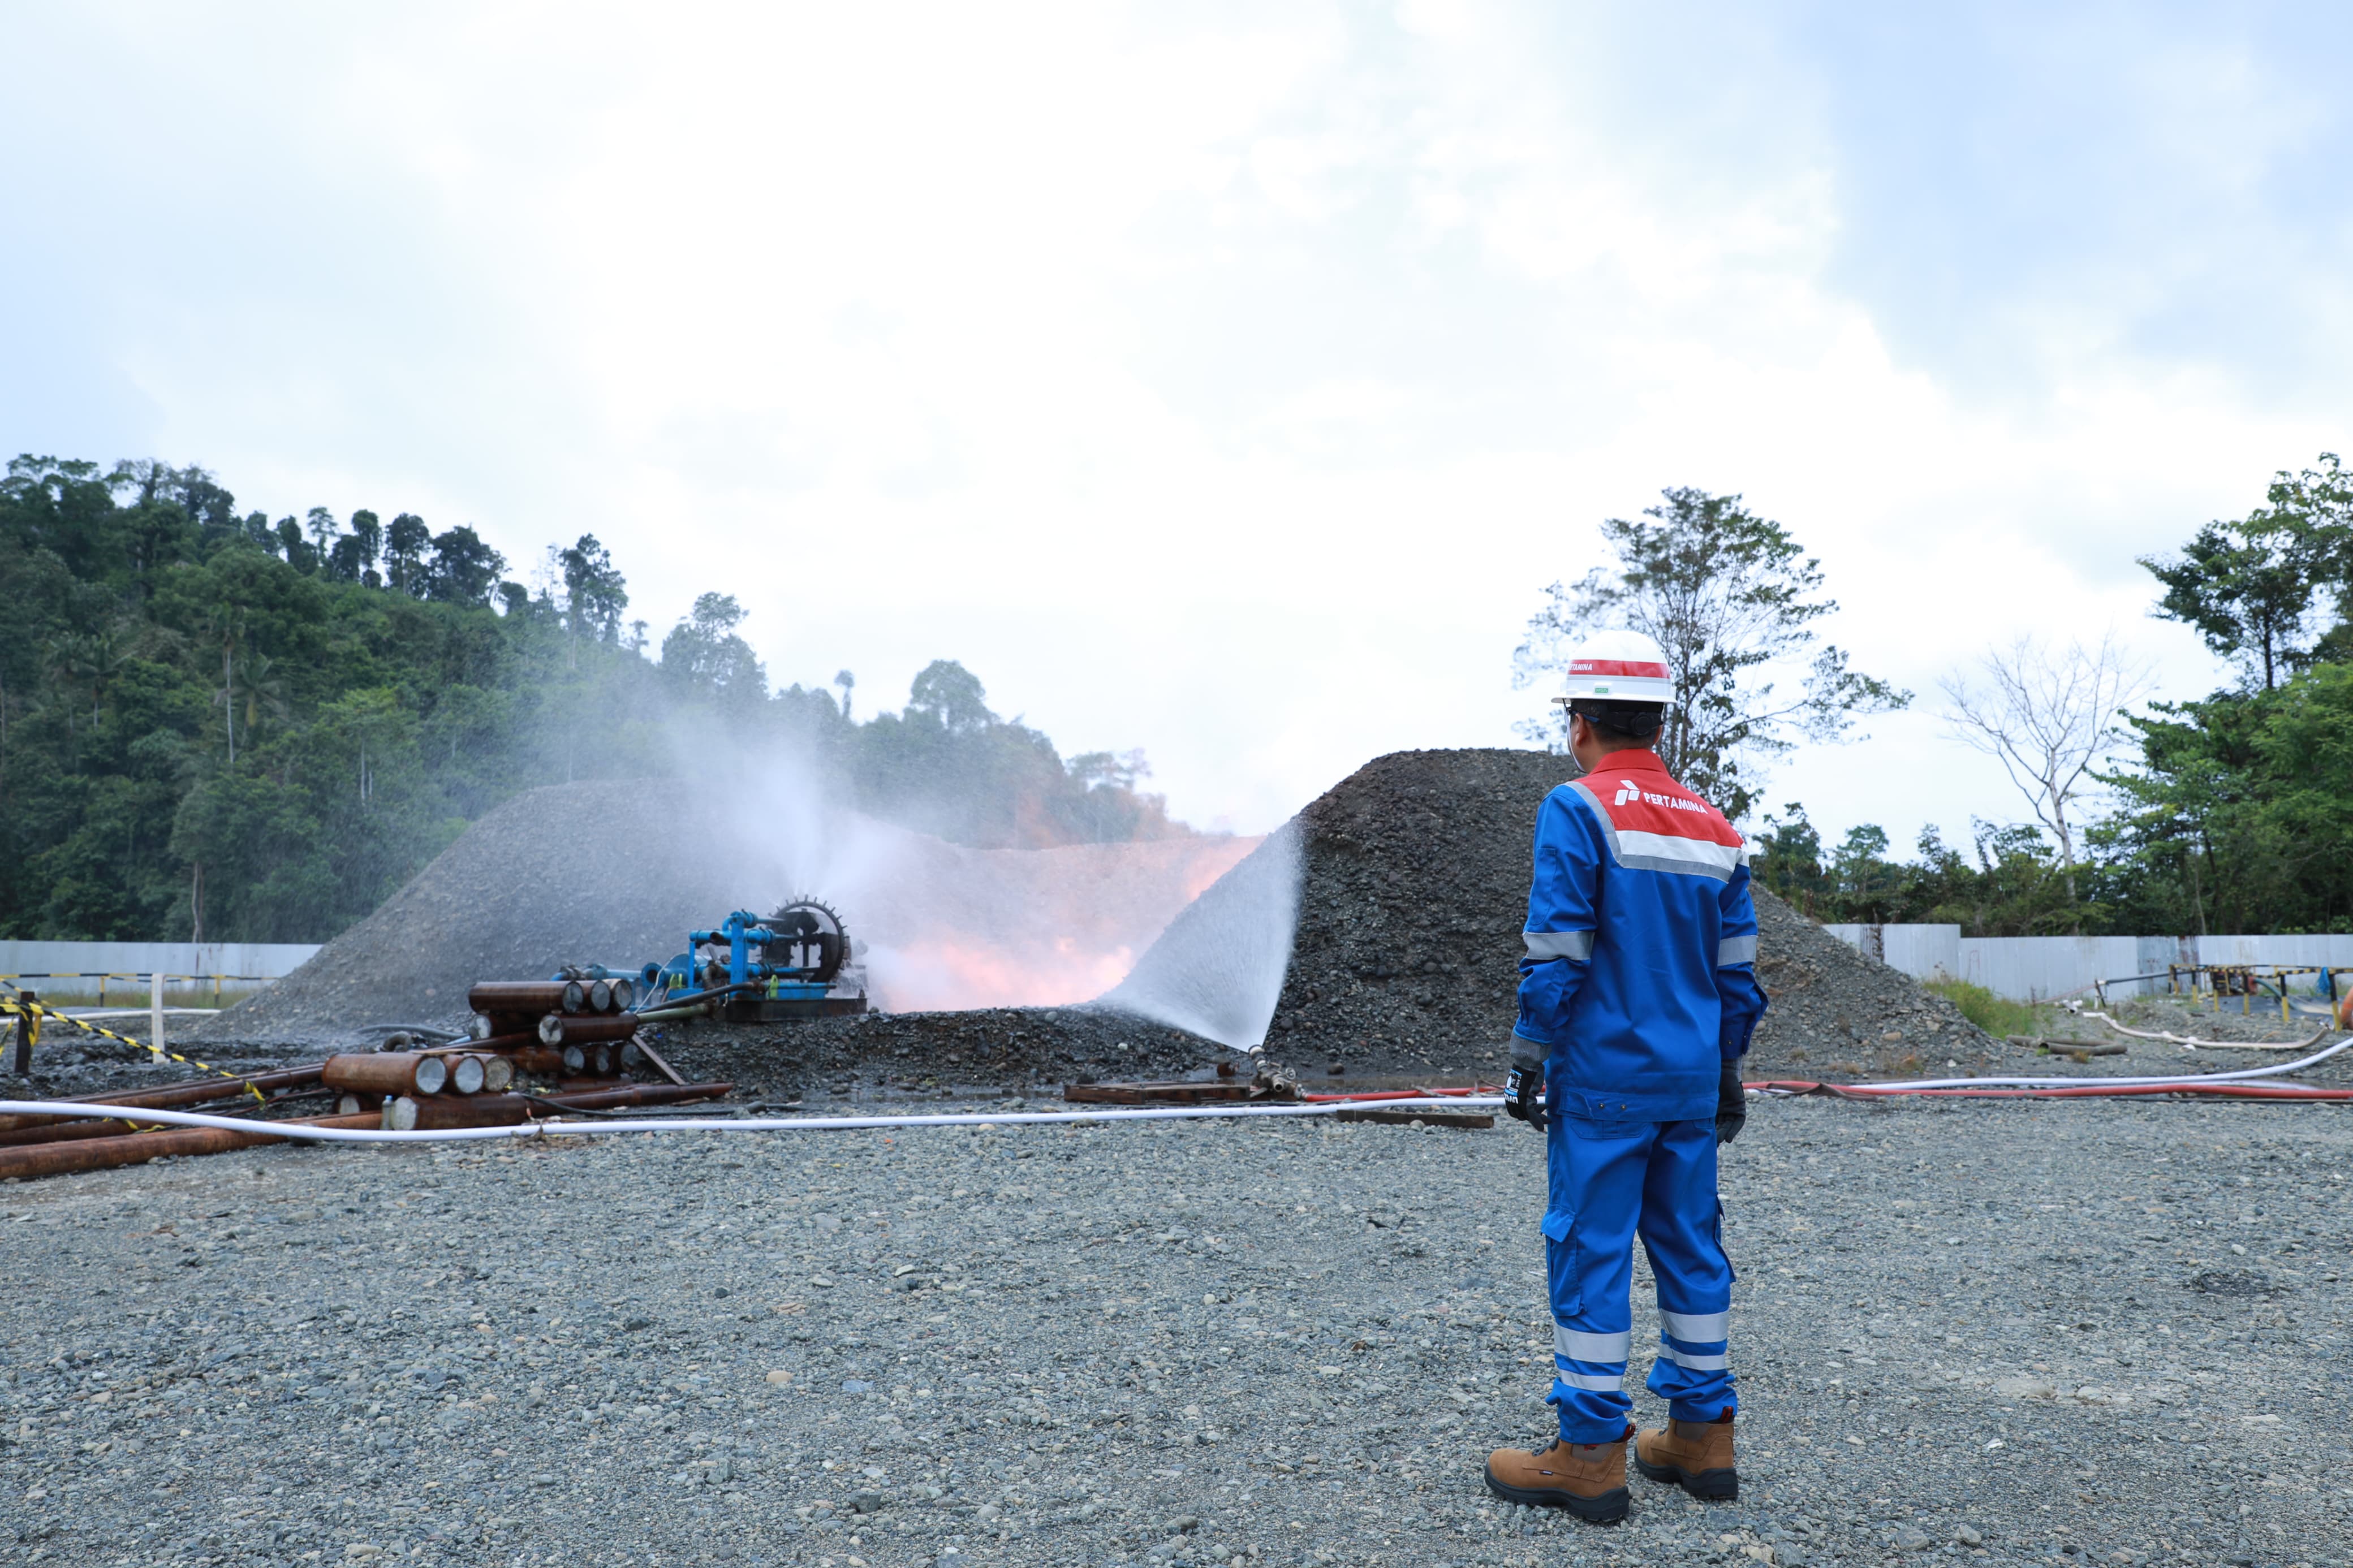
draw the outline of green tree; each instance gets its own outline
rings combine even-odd
[[[430,530],[421,518],[412,513],[396,514],[386,532],[384,551],[385,573],[387,587],[415,597],[425,597],[427,580],[427,556],[431,545]]]
[[[1514,657],[1515,687],[1524,689],[1564,672],[1573,647],[1594,630],[1618,626],[1649,635],[1664,649],[1677,695],[1657,748],[1672,773],[1737,820],[1748,815],[1768,759],[1789,752],[1799,739],[1826,742],[1848,738],[1856,716],[1903,708],[1911,694],[1851,669],[1845,651],[1820,642],[1815,625],[1838,608],[1821,595],[1824,574],[1786,528],[1745,509],[1741,499],[1678,487],[1638,521],[1609,519],[1600,527],[1616,563],[1593,569],[1572,586],[1555,582]],[[1522,728],[1562,748],[1557,722]]]
[[[432,539],[433,554],[425,577],[423,596],[440,603],[467,605],[486,605],[506,565],[504,556],[483,542],[470,526],[459,526]]]
[[[1000,721],[987,706],[984,684],[959,663],[950,660],[934,660],[919,672],[911,685],[908,716],[927,719],[953,737],[979,733]]]
[[[584,534],[570,547],[556,552],[566,596],[566,628],[574,640],[584,637],[609,644],[618,644],[621,616],[629,601],[624,576],[613,564],[608,551],[591,534]]]
[[[765,670],[747,642],[736,633],[747,616],[733,596],[714,592],[699,595],[690,614],[663,640],[659,664],[664,673],[717,696],[729,697],[739,701],[754,693],[765,697],[767,684]]]
[[[2311,661],[2321,629],[2314,622],[2315,599],[2333,585],[2341,599],[2353,586],[2347,574],[2349,543],[2353,543],[2353,480],[2342,474],[2336,454],[2321,454],[2317,467],[2295,476],[2279,472],[2267,492],[2267,503],[2239,521],[2208,522],[2175,557],[2137,557],[2165,589],[2155,614],[2195,626],[2212,653],[2240,664],[2252,686],[2266,691]]]

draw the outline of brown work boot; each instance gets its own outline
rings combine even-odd
[[[1629,1508],[1629,1494],[1625,1483],[1626,1440],[1634,1431],[1630,1425],[1626,1436],[1609,1443],[1573,1445],[1564,1440],[1539,1453],[1500,1448],[1490,1455],[1485,1470],[1486,1484],[1497,1497],[1523,1505],[1562,1508],[1590,1522],[1611,1523],[1624,1519]]]
[[[1735,1462],[1733,1421],[1728,1417],[1713,1423],[1694,1423],[1670,1418],[1666,1429],[1641,1431],[1635,1442],[1635,1463],[1642,1474],[1652,1480],[1679,1483],[1694,1497],[1715,1500],[1729,1500],[1737,1497],[1737,1476]]]

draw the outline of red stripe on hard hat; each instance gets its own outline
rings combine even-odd
[[[1663,663],[1609,660],[1577,659],[1572,661],[1568,670],[1572,674],[1583,674],[1666,679],[1670,676],[1669,668]]]

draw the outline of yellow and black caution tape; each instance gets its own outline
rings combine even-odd
[[[5,980],[0,980],[0,988],[9,993],[9,998],[0,999],[0,1016],[59,1019],[82,1030],[146,1052],[158,1059],[165,1059],[237,1080],[248,1077],[115,1032],[36,1001],[26,1000],[19,989]],[[259,1101],[268,1104],[267,1097],[247,1081],[244,1087]]]

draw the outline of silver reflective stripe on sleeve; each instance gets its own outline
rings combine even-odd
[[[1559,932],[1524,931],[1523,935],[1528,956],[1534,961],[1544,962],[1564,958],[1581,963],[1590,961],[1595,933],[1589,931]]]
[[[1630,1353],[1631,1331],[1610,1333],[1599,1333],[1576,1331],[1556,1325],[1556,1352],[1558,1356],[1580,1362],[1623,1364]]]
[[[1679,1340],[1694,1343],[1712,1343],[1728,1340],[1729,1311],[1702,1314],[1679,1313],[1661,1309],[1660,1318],[1665,1332]]]
[[[1716,958],[1716,966],[1721,967],[1756,962],[1758,940],[1754,934],[1741,937],[1729,937],[1720,940]]]
[[[1727,1353],[1698,1354],[1679,1351],[1672,1345],[1662,1346],[1660,1353],[1661,1357],[1689,1370],[1699,1371],[1728,1370],[1729,1361]]]
[[[1570,1387],[1592,1392],[1620,1393],[1623,1389],[1623,1375],[1607,1376],[1556,1371],[1556,1375],[1559,1382]]]

